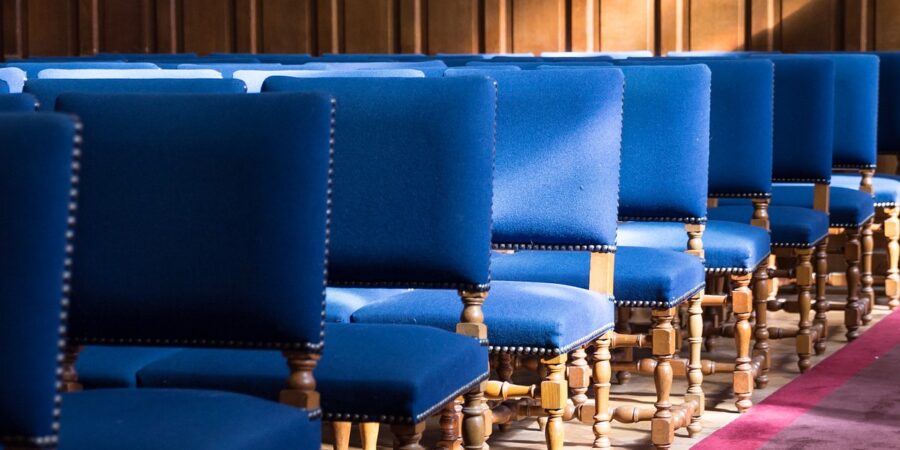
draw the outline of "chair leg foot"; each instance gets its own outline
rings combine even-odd
[[[394,436],[394,443],[393,448],[396,450],[425,450],[423,446],[420,443],[425,427],[425,422],[413,425],[392,425],[391,430]]]
[[[352,428],[352,422],[343,422],[339,421],[337,422],[332,422],[332,427],[334,435],[334,446],[335,450],[349,450],[350,433]]]
[[[705,406],[705,396],[702,386],[703,379],[701,353],[703,340],[702,296],[698,295],[690,299],[689,310],[689,324],[688,324],[690,352],[688,375],[688,387],[684,398],[684,402],[695,402],[696,406],[691,421],[687,427],[688,433],[692,437],[700,433],[703,427],[701,421]]]
[[[597,449],[611,449],[610,435],[611,427],[611,417],[609,411],[609,402],[611,371],[610,337],[608,332],[595,341],[595,349],[593,354],[594,364],[592,375],[595,401],[595,414],[593,418],[593,426],[594,440],[592,448]]]
[[[858,329],[861,323],[859,288],[861,279],[861,275],[859,266],[861,255],[860,235],[861,233],[861,228],[847,228],[845,232],[847,239],[844,249],[844,256],[847,263],[846,275],[847,281],[847,300],[845,308],[845,326],[847,330],[846,335],[849,342],[855,339],[860,335]]]
[[[733,389],[736,400],[735,405],[739,412],[746,412],[752,405],[752,399],[753,381],[750,354],[750,344],[751,328],[749,321],[753,306],[753,295],[748,286],[752,278],[750,274],[732,276],[732,281],[735,285],[731,293],[732,308],[735,318],[734,332],[737,355],[735,361],[735,367],[733,375]]]
[[[761,265],[754,274],[753,279],[753,292],[754,300],[753,304],[756,317],[754,328],[754,337],[753,358],[761,360],[756,376],[754,380],[756,388],[765,388],[768,383],[768,375],[770,364],[770,354],[769,335],[767,323],[767,302],[769,294],[769,284],[768,269],[765,265]]]
[[[798,287],[799,318],[798,331],[796,338],[796,346],[798,357],[798,366],[801,373],[809,369],[812,364],[811,360],[813,348],[810,317],[811,309],[811,293],[813,282],[813,268],[811,262],[813,249],[797,249],[793,252],[797,258],[797,265],[795,269],[796,283]]]
[[[815,259],[815,270],[816,274],[815,279],[816,299],[814,325],[818,330],[817,339],[814,348],[817,355],[821,355],[825,352],[828,333],[828,324],[827,313],[829,310],[829,304],[826,295],[828,271],[827,256],[827,252],[828,238],[826,237],[816,246]]]
[[[652,336],[652,353],[657,362],[654,372],[654,376],[657,398],[655,403],[656,411],[651,421],[651,441],[656,449],[669,449],[674,441],[674,420],[671,410],[672,405],[670,399],[673,376],[673,371],[671,363],[675,350],[675,335],[672,323],[674,309],[652,310],[653,319]]]
[[[462,409],[463,417],[462,435],[463,439],[463,448],[467,450],[484,450],[485,446],[486,427],[484,409],[484,388],[483,383],[477,387],[464,395],[464,405]]]

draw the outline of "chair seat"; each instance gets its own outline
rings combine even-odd
[[[382,300],[399,293],[405,292],[407,289],[357,288],[326,288],[326,312],[325,321],[331,323],[349,323],[351,314],[358,309],[369,304]]]
[[[673,307],[704,288],[705,283],[705,272],[701,261],[694,256],[670,250],[634,247],[618,247],[615,255],[614,282],[613,291],[616,305],[624,306]],[[589,281],[590,252],[549,251],[522,251],[512,254],[496,253],[492,255],[492,277],[497,280],[530,281],[562,284],[587,289]]]
[[[892,207],[900,203],[900,176],[887,174],[876,174],[872,180],[872,184],[874,192],[875,206],[880,207]],[[831,184],[833,186],[849,189],[858,190],[862,176],[858,174],[842,174],[833,174]]]
[[[307,411],[274,402],[240,394],[211,391],[156,389],[98,389],[64,395],[59,450],[163,450],[167,449],[218,450],[271,450],[296,449],[311,450],[321,448],[321,421],[311,420]]]
[[[326,324],[327,347],[315,370],[315,376],[325,419],[347,419],[386,422],[419,422],[488,376],[488,350],[475,340],[458,334],[423,326]],[[242,393],[272,400],[277,399],[289,374],[284,358],[279,351],[211,349],[187,349],[144,367],[138,374],[140,387],[202,388]]]
[[[874,200],[871,195],[854,189],[835,187],[830,188],[830,206],[829,211],[831,227],[857,227],[861,226],[874,215]],[[774,185],[773,190],[772,205],[795,206],[809,208],[813,208],[814,189],[813,185]]]
[[[527,354],[556,354],[565,353],[598,337],[614,326],[614,304],[608,296],[582,289],[558,284],[525,282],[496,281],[491,283],[490,292],[483,306],[484,319],[488,330],[488,340],[493,351]],[[363,307],[352,315],[352,322],[369,323],[420,324],[453,331],[459,321],[462,303],[456,291],[419,289],[396,295],[386,300]]]
[[[800,248],[808,248],[813,246],[828,235],[829,221],[828,214],[808,208],[789,206],[770,206],[768,209],[772,246],[777,247]],[[732,205],[730,206],[720,206],[709,210],[709,217],[713,219],[748,224],[752,218],[754,209],[751,205]]]
[[[731,272],[744,273],[754,270],[770,253],[770,239],[767,231],[749,224],[715,220],[709,220],[702,237],[707,271],[725,273]],[[619,225],[617,236],[617,243],[622,246],[658,248],[684,252],[687,248],[688,236],[682,223],[670,222],[626,222]]]
[[[80,354],[76,364],[79,382],[87,389],[136,387],[136,374],[139,369],[152,362],[180,351],[176,348],[100,346],[86,346]]]

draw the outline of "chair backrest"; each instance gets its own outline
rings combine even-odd
[[[624,77],[620,70],[611,68],[606,70],[522,71],[448,69],[447,76],[471,76],[478,73],[489,75],[498,83],[498,109],[493,212],[493,242],[495,247],[505,249],[579,250],[602,252],[614,250],[616,234]]]
[[[737,60],[715,59],[702,60],[698,59],[688,60],[665,58],[653,60],[623,60],[616,63],[622,65],[679,65],[703,63],[711,70],[711,94],[709,168],[709,197],[727,197],[768,198],[771,194],[774,85],[774,67],[770,60]]]
[[[900,52],[877,52],[880,62],[878,114],[878,153],[900,155]]]
[[[4,81],[8,86],[10,93],[22,93],[22,88],[27,77],[25,72],[19,68],[11,67],[0,67],[0,80]]]
[[[177,65],[177,69],[190,69],[194,70],[199,69],[210,69],[221,73],[224,78],[232,78],[235,71],[242,70],[277,70],[283,66],[278,63],[259,63],[255,64],[241,63],[183,63]]]
[[[330,250],[329,283],[334,285],[418,287],[483,291],[488,289],[492,183],[496,90],[488,77],[427,78],[423,79],[303,78],[274,77],[266,81],[263,91],[320,91],[335,95],[338,104],[337,119],[340,129],[335,138],[334,208]]]
[[[0,80],[0,94],[9,94],[9,86],[6,81]]]
[[[37,98],[40,110],[51,111],[55,109],[56,100],[58,96],[64,93],[200,93],[244,93],[246,88],[242,81],[230,79],[40,79],[27,81],[24,90]]]
[[[6,343],[0,357],[3,370],[0,374],[0,448],[50,446],[56,443],[58,432],[58,358],[60,354],[61,320],[66,301],[64,285],[67,279],[67,254],[70,207],[73,173],[75,125],[71,118],[55,114],[0,114],[0,200],[3,206],[0,216],[0,324],[0,338]]]
[[[532,70],[549,65],[560,65],[577,67],[578,66],[585,68],[611,66],[612,64],[611,59],[599,60],[570,60],[564,61],[557,59],[551,61],[542,60],[530,61],[522,61],[516,62],[512,61],[502,62],[494,62],[493,60],[483,61],[473,61],[466,63],[466,67],[473,67],[488,68],[497,66],[512,65],[524,70]]]
[[[771,60],[775,66],[773,165],[773,181],[829,184],[831,179],[834,135],[834,82],[835,78],[834,63],[825,57],[777,55],[753,56]]]
[[[442,60],[428,60],[430,61],[407,62],[385,61],[363,62],[311,62],[303,65],[302,69],[336,71],[359,70],[389,70],[410,69],[419,70],[427,77],[438,77],[443,76],[443,71],[448,67]]]
[[[412,69],[385,69],[383,70],[357,70],[337,71],[315,70],[288,70],[266,71],[242,70],[234,72],[233,77],[242,80],[247,86],[248,93],[259,93],[262,89],[263,83],[270,77],[318,78],[421,78],[426,76],[421,71]]]
[[[39,73],[37,78],[46,79],[219,79],[223,78],[219,72],[207,69],[191,70],[161,69],[132,70],[110,69],[44,69]]]
[[[6,94],[4,95],[0,95],[0,113],[15,113],[34,112],[37,105],[37,101],[35,97],[29,94]]]
[[[69,70],[84,69],[93,69],[142,70],[159,69],[156,65],[149,63],[112,62],[104,61],[84,61],[52,62],[26,62],[10,62],[5,65],[8,67],[16,67],[26,72],[28,79],[38,78],[40,72],[47,69],[65,69]]]
[[[332,101],[327,95],[309,93],[262,96],[233,94],[63,94],[58,98],[56,110],[77,115],[83,123],[83,162],[80,177],[77,235],[74,244],[69,341],[74,344],[202,346],[318,351],[322,344],[325,271]]]

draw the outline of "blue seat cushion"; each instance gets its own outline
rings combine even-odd
[[[767,231],[749,224],[715,220],[709,220],[702,237],[705,253],[705,265],[708,271],[744,273],[754,270],[770,253],[770,239]],[[619,225],[617,237],[618,244],[622,246],[660,248],[683,252],[687,249],[688,236],[682,223],[670,222],[626,222]]]
[[[371,288],[330,288],[326,289],[326,313],[325,318],[326,322],[335,323],[349,323],[351,314],[358,309],[368,304],[385,299],[398,293],[405,292],[405,289]]]
[[[892,207],[900,203],[900,176],[887,174],[876,174],[872,180],[875,202],[875,206],[882,207]],[[860,185],[861,175],[857,174],[832,174],[831,186],[858,190]]]
[[[702,289],[705,284],[705,272],[701,261],[694,256],[682,252],[660,249],[619,246],[615,256],[613,293],[616,305],[629,306],[668,307],[675,306]],[[549,251],[521,251],[513,254],[496,253],[492,255],[492,276],[495,280],[528,281],[563,284],[587,289],[589,284],[590,252]]]
[[[475,340],[458,334],[423,326],[340,324],[326,324],[327,348],[314,372],[325,418],[387,422],[419,422],[488,376],[488,350]],[[146,366],[138,374],[140,386],[157,387],[200,388],[231,391],[274,400],[285,385],[289,373],[284,358],[279,351],[211,349],[187,349]]]
[[[772,246],[778,247],[801,248],[807,248],[812,246],[828,235],[829,221],[828,214],[808,208],[789,206],[770,206],[768,209]],[[753,205],[727,205],[709,209],[709,215],[711,219],[748,224],[753,216]]]
[[[100,388],[131,387],[136,386],[136,375],[139,369],[152,362],[177,352],[177,348],[119,346],[86,346],[75,363],[79,381],[86,389]]]
[[[874,216],[874,199],[870,194],[854,189],[838,187],[830,187],[830,202],[829,206],[830,226],[835,227],[856,227],[861,226],[869,219]],[[773,190],[772,205],[795,206],[813,208],[814,189],[813,185],[774,185]]]
[[[497,281],[492,283],[490,292],[483,306],[484,319],[488,332],[488,340],[493,351],[530,354],[558,354],[565,353],[601,335],[614,326],[614,304],[608,296],[575,287],[548,283]],[[352,322],[370,323],[421,324],[453,331],[459,321],[463,305],[456,291],[417,289],[361,308],[352,315]]]
[[[63,395],[59,450],[158,450],[162,449],[271,450],[295,449],[310,450],[321,448],[321,421],[311,420],[308,411],[240,394],[210,391],[156,389],[98,389]]]

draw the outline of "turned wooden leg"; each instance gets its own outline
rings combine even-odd
[[[308,410],[320,408],[320,396],[316,390],[316,382],[313,373],[318,361],[322,356],[318,354],[300,351],[282,351],[283,355],[286,359],[290,372],[285,388],[280,393],[279,402],[285,404]]]
[[[621,334],[631,334],[632,330],[630,325],[631,311],[631,307],[617,307],[615,331]],[[622,362],[633,362],[633,348],[623,348],[618,360]],[[631,373],[627,371],[618,371],[616,374],[616,379],[619,385],[627,384],[631,377]]]
[[[872,320],[872,314],[875,304],[875,292],[873,286],[874,282],[873,273],[873,263],[874,241],[872,227],[873,218],[865,223],[861,234],[862,238],[861,265],[861,300],[863,303],[864,314],[862,318],[862,323],[867,326]]]
[[[364,422],[359,424],[359,428],[361,437],[362,450],[376,450],[380,424],[377,422]]]
[[[767,304],[769,293],[769,284],[768,269],[766,264],[762,264],[755,272],[753,276],[753,289],[755,318],[753,358],[761,357],[762,361],[754,380],[757,388],[761,389],[766,387],[768,382],[768,373],[770,365],[770,357],[769,334],[767,324]]]
[[[658,449],[669,449],[674,441],[674,422],[671,410],[670,396],[673,378],[673,371],[671,363],[675,350],[675,334],[672,325],[672,319],[674,312],[674,308],[652,310],[653,326],[651,331],[652,339],[652,354],[657,363],[654,372],[654,379],[657,397],[655,404],[656,410],[651,422],[651,442]]]
[[[75,366],[80,353],[83,349],[83,346],[75,345],[66,345],[63,350],[63,355],[61,363],[60,387],[60,391],[65,393],[81,391],[83,387],[78,380],[78,375]]]
[[[777,302],[777,298],[779,291],[779,282],[777,277],[770,277],[768,284],[768,295],[767,302]],[[775,254],[770,254],[767,261],[767,268],[773,271],[777,269],[777,258]]]
[[[798,365],[801,373],[805,372],[811,365],[811,357],[813,350],[810,316],[811,308],[812,270],[813,272],[811,261],[813,249],[805,248],[807,249],[795,249],[794,254],[797,259],[797,265],[795,269],[795,274],[798,291],[799,317],[799,326],[796,341],[796,346],[799,360]]]
[[[574,350],[571,354],[571,360],[568,367],[567,376],[568,386],[571,392],[571,397],[573,404],[576,408],[584,404],[588,399],[587,392],[591,383],[591,379],[590,368],[587,362],[587,354],[584,347]]]
[[[705,395],[702,388],[703,377],[701,355],[703,339],[702,295],[696,295],[690,299],[688,328],[689,334],[690,355],[688,373],[688,387],[684,398],[685,402],[695,402],[697,406],[692,417],[691,422],[687,427],[689,435],[693,437],[702,431],[701,419],[705,406]]]
[[[349,448],[350,435],[352,428],[352,422],[336,421],[338,422],[332,422],[332,427],[334,435],[334,446],[335,450],[348,450]]]
[[[459,401],[455,400],[449,403],[442,409],[439,422],[441,431],[441,437],[436,447],[440,449],[451,450],[456,450],[461,448],[461,439],[458,434],[459,424],[459,418],[462,407]]]
[[[547,369],[547,375],[541,383],[541,406],[546,411],[548,420],[545,429],[545,436],[548,450],[562,450],[564,443],[563,415],[567,406],[568,388],[565,373],[567,355],[562,354],[554,357],[542,358],[541,362]]]
[[[486,436],[484,400],[484,383],[481,383],[477,388],[469,392],[464,395],[464,405],[462,409],[463,417],[463,424],[462,428],[463,438],[463,447],[467,450],[483,450]]]
[[[826,237],[816,245],[815,258],[815,269],[816,273],[815,278],[816,294],[815,315],[814,324],[818,330],[817,340],[814,347],[817,355],[821,355],[825,352],[828,333],[828,324],[827,313],[829,310],[829,303],[826,296],[828,275],[827,252],[828,238]]]
[[[608,332],[595,341],[593,376],[595,400],[595,412],[593,419],[594,444],[592,448],[599,449],[606,449],[611,448],[610,436],[611,426],[611,416],[609,412],[609,403],[611,371],[610,336]]]
[[[846,336],[849,342],[855,339],[859,336],[858,328],[861,324],[859,289],[861,276],[859,266],[861,255],[860,235],[861,233],[861,228],[847,228],[845,232],[847,239],[844,249],[844,255],[847,265],[846,271],[847,287],[847,300],[845,308],[845,325],[847,329]]]
[[[888,305],[892,311],[900,305],[900,266],[900,229],[900,208],[886,208],[885,211],[888,216],[883,225],[883,230],[888,243],[887,249],[889,266],[885,283],[885,291],[890,300]]]
[[[512,361],[512,355],[508,353],[500,353],[498,355],[496,371],[499,381],[511,382],[514,369]],[[498,428],[501,431],[507,431],[511,425],[509,422],[504,424],[500,424]]]
[[[394,441],[393,448],[396,450],[424,450],[424,447],[419,443],[425,428],[425,422],[421,422],[414,425],[392,425],[391,430],[394,436]]]
[[[750,355],[750,346],[751,328],[749,321],[753,306],[753,297],[749,287],[752,277],[750,273],[742,275],[733,275],[731,278],[734,285],[731,292],[732,308],[735,318],[734,332],[737,355],[735,362],[736,366],[733,375],[733,389],[736,399],[736,406],[739,412],[746,412],[752,405],[751,399],[753,384],[752,369]]]

